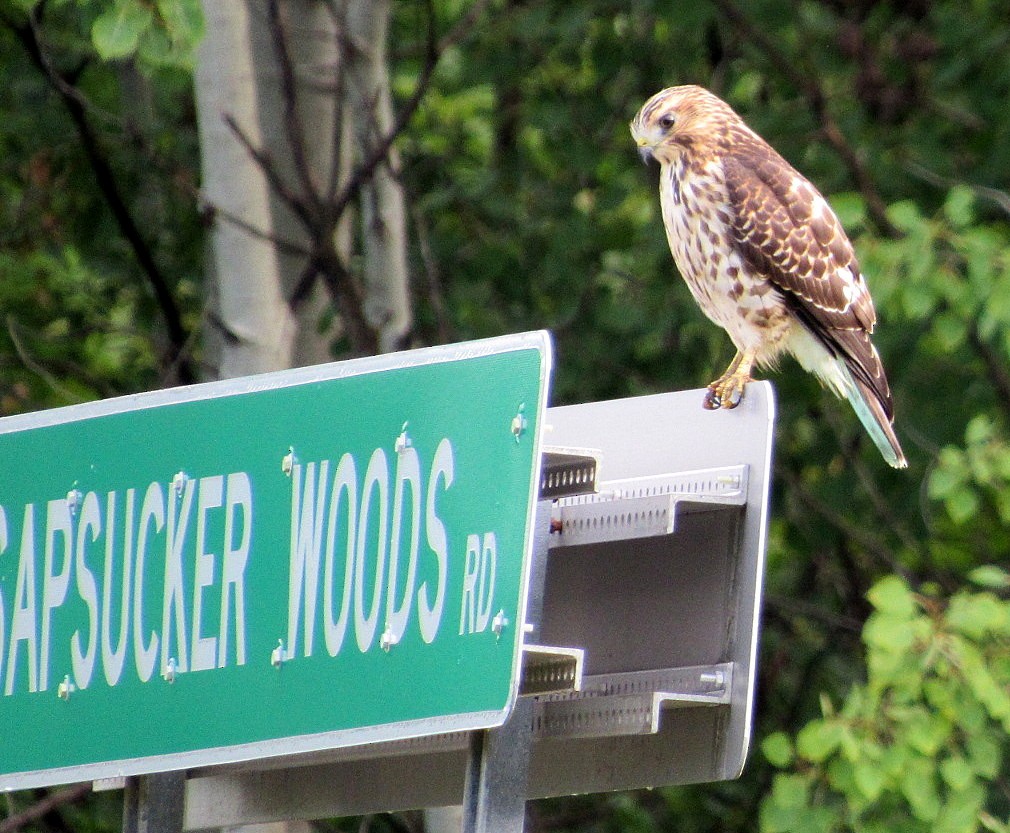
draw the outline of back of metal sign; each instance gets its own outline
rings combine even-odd
[[[702,408],[700,390],[548,409],[549,442],[600,450],[598,494],[558,501],[547,563],[543,617],[535,636],[540,644],[578,647],[584,651],[583,691],[542,699],[540,734],[552,739],[535,745],[530,787],[531,797],[729,779],[740,775],[749,745],[754,698],[759,612],[763,577],[774,407],[771,385],[754,382],[737,410],[711,412]]]

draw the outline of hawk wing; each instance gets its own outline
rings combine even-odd
[[[802,323],[833,355],[842,358],[855,379],[873,392],[889,419],[894,409],[881,361],[869,338],[876,320],[875,309],[852,247],[832,209],[812,185],[771,148],[759,140],[734,144],[724,155],[723,162],[728,196],[732,209],[731,231],[734,243],[749,266],[776,286]]]

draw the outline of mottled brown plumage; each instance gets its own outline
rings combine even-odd
[[[836,216],[820,193],[747,125],[725,102],[698,86],[669,87],[648,100],[631,123],[631,131],[643,155],[659,160],[661,206],[668,240],[676,265],[705,314],[728,332],[738,353],[724,375],[710,384],[705,403],[708,408],[736,407],[754,366],[770,364],[787,351],[839,395],[847,397],[885,459],[896,468],[908,465],[893,430],[893,403],[883,367],[870,338],[876,319],[874,306],[851,244]]]

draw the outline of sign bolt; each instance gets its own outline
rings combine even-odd
[[[387,654],[393,646],[397,644],[399,640],[394,635],[389,624],[387,624],[385,629],[380,638],[380,646]]]
[[[500,638],[505,628],[508,626],[509,622],[502,609],[499,611],[492,620],[492,631],[495,633],[496,639]]]
[[[184,471],[180,471],[175,474],[172,480],[172,486],[177,496],[181,496],[185,486],[189,479],[188,475]]]
[[[75,483],[73,488],[67,493],[66,498],[67,506],[71,516],[75,516],[83,498],[82,494]]]
[[[164,670],[162,673],[162,678],[170,684],[175,682],[177,670],[177,663],[175,657],[170,657],[167,662]]]
[[[279,669],[285,661],[289,659],[284,647],[283,640],[279,639],[277,645],[272,651],[270,660],[272,666]]]
[[[402,426],[400,434],[397,437],[394,444],[394,449],[397,454],[402,454],[405,449],[412,446],[412,442],[407,433],[408,422],[404,422]]]
[[[291,476],[292,471],[295,463],[295,455],[293,446],[289,446],[288,453],[282,458],[281,467],[282,472],[287,476]]]
[[[725,674],[721,671],[717,671],[713,672],[703,672],[698,676],[701,683],[708,683],[720,688],[725,685]]]
[[[57,694],[59,698],[68,701],[71,695],[76,689],[73,683],[71,683],[69,674],[67,674],[57,688]]]
[[[521,403],[516,414],[511,421],[511,431],[517,443],[519,442],[521,436],[527,428],[527,420],[524,414],[525,407],[525,403]]]

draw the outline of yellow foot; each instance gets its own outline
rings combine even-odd
[[[703,403],[703,407],[710,410],[716,410],[722,408],[732,409],[738,406],[743,397],[745,385],[753,380],[748,373],[737,373],[729,373],[712,382],[708,387]]]

